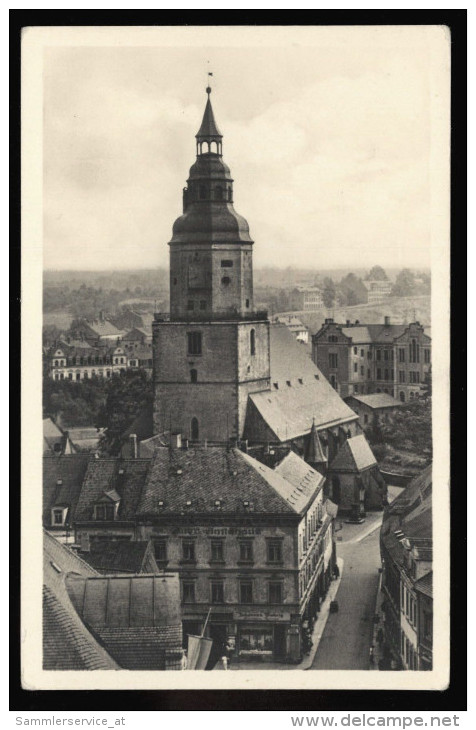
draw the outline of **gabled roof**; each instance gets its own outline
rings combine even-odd
[[[289,483],[295,488],[288,493],[286,499],[297,511],[302,512],[322,487],[325,481],[325,477],[315,470],[294,452],[290,451],[280,463],[275,467],[274,471],[279,474]]]
[[[241,513],[284,513],[292,514],[298,511],[288,499],[294,488],[282,476],[236,448],[212,447],[181,449],[170,449],[162,447],[157,449],[148,475],[146,485],[137,510],[138,514],[149,516],[161,514],[193,512],[198,513]]]
[[[359,344],[370,343],[372,340],[370,332],[369,327],[364,325],[360,326],[347,327],[343,326],[341,329],[342,333],[347,337],[351,338],[353,343]]]
[[[421,578],[416,581],[413,587],[418,591],[431,598],[433,597],[433,571],[431,571],[425,575]]]
[[[388,394],[384,393],[376,393],[372,394],[364,395],[353,394],[348,397],[352,398],[361,403],[373,409],[390,408],[401,407],[402,403]]]
[[[122,668],[132,670],[163,670],[167,667],[165,654],[168,649],[180,654],[182,637],[179,582],[177,573],[155,575],[144,574],[131,576],[114,575],[88,578],[71,574],[66,579],[67,590],[79,615],[101,640],[110,654]]]
[[[270,326],[270,342],[271,390],[252,394],[249,397],[269,429],[277,440],[284,441],[299,437],[308,433],[314,420],[318,430],[358,419],[356,415],[344,402],[315,365],[307,353],[297,341],[286,325],[275,324]],[[248,438],[253,438],[251,431]]]
[[[70,511],[68,521],[69,522],[78,500],[83,480],[90,457],[90,454],[69,454],[59,456],[45,455],[43,459],[43,524],[49,526],[51,522],[51,510],[55,505],[70,506]]]
[[[333,461],[330,466],[330,470],[335,471],[361,471],[378,464],[364,435],[360,434],[346,440],[339,449]]]
[[[151,336],[145,330],[138,327],[133,327],[122,337],[123,341],[136,341],[137,339],[148,338]]]
[[[223,137],[218,129],[214,116],[212,107],[209,94],[208,97],[201,125],[199,130],[196,136],[197,138],[204,137]]]
[[[118,665],[98,641],[96,636],[87,628],[77,613],[70,599],[65,583],[68,574],[81,575],[85,578],[98,575],[96,571],[66,547],[44,532],[43,607],[43,669],[48,670],[80,670],[119,669]]]
[[[92,566],[95,570],[102,573],[113,572],[141,573],[148,553],[151,549],[151,541],[105,540],[101,540],[98,544],[92,542],[89,552],[82,553],[84,560]],[[158,567],[156,572],[159,572]]]
[[[85,324],[94,332],[99,336],[115,336],[120,337],[125,333],[119,329],[113,324],[108,320],[94,320],[92,321],[87,321]]]
[[[90,460],[84,479],[74,516],[75,521],[87,521],[92,519],[94,504],[107,492],[114,490],[121,497],[117,520],[129,520],[134,518],[149,467],[150,461],[141,459],[131,459],[95,458]]]

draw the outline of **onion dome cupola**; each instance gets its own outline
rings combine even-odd
[[[222,160],[222,135],[217,126],[210,99],[211,88],[207,87],[206,91],[208,96],[201,126],[196,136],[196,160],[190,169],[187,185],[183,192],[183,215],[176,220],[173,226],[173,234],[170,244],[219,243],[253,243],[250,237],[248,222],[233,208],[233,182],[228,165]]]

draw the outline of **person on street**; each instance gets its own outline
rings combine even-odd
[[[187,653],[185,649],[182,650],[181,665],[181,669],[182,671],[187,669],[188,661],[187,657]]]

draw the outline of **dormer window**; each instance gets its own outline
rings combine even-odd
[[[66,507],[56,507],[51,510],[51,522],[52,526],[56,526],[56,527],[65,525],[68,508]]]
[[[102,504],[96,504],[95,507],[95,512],[94,519],[100,521],[113,521],[115,517],[115,509],[114,505]]]

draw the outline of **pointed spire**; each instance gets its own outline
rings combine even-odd
[[[316,427],[314,417],[306,447],[306,461],[311,464],[315,464],[327,462],[327,458],[325,456]]]
[[[222,138],[222,135],[217,127],[210,99],[211,87],[207,86],[206,92],[208,96],[204,114],[201,126],[196,136],[197,139],[203,138],[207,139],[214,138],[212,139]]]

